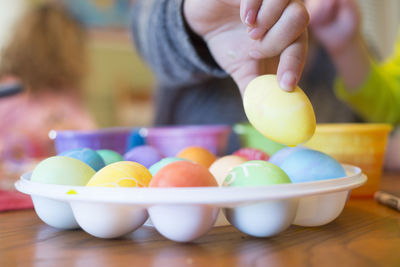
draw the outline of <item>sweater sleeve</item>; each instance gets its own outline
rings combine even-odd
[[[372,63],[369,75],[363,85],[362,85],[354,92],[350,92],[346,89],[342,80],[338,78],[335,83],[335,92],[338,98],[346,102],[352,107],[365,119],[372,122],[384,122],[394,124],[400,123],[400,37],[397,42],[394,55],[386,62],[382,64]]]
[[[175,88],[185,85],[197,84],[216,77],[222,78],[228,76],[215,62],[209,51],[205,42],[198,36],[191,32],[185,21],[182,10],[183,0],[137,0],[132,7],[132,25],[133,39],[137,50],[155,74],[159,83],[168,88]]]

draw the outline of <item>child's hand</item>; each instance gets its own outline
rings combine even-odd
[[[188,24],[196,34],[203,37],[216,61],[224,70],[232,76],[242,92],[250,81],[260,75],[268,73],[277,73],[281,87],[286,90],[292,90],[297,84],[300,78],[306,57],[307,45],[307,28],[309,17],[306,9],[301,0],[184,0],[184,15]],[[278,59],[279,63],[277,68]]]
[[[312,31],[315,36],[332,55],[339,53],[353,42],[354,42],[360,33],[360,14],[357,3],[353,0],[305,0],[305,4],[310,14],[310,26]]]

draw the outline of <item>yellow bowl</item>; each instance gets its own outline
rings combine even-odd
[[[340,162],[358,166],[367,175],[368,179],[367,183],[363,186],[352,191],[352,196],[361,197],[372,197],[374,193],[378,190],[381,176],[388,135],[392,128],[390,124],[351,123],[338,124],[318,124],[314,136],[304,145],[310,148],[321,151],[333,157]]]

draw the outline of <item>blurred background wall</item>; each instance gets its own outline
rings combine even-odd
[[[24,11],[27,5],[26,0],[16,0],[10,1],[4,0],[0,0],[0,50],[7,43],[12,33],[12,27],[16,21]]]
[[[122,126],[143,126],[150,125],[153,117],[153,101],[152,101],[154,81],[152,74],[134,51],[129,32],[129,10],[130,0],[58,0],[65,3],[70,10],[87,28],[89,33],[88,52],[90,67],[90,71],[85,83],[85,98],[88,106],[101,127]],[[390,55],[397,35],[400,22],[400,0],[359,0],[363,15],[364,22],[363,27],[365,35],[378,56],[383,59]],[[21,13],[29,6],[43,2],[39,0],[0,0],[0,50],[4,45],[12,32],[12,25]]]
[[[360,4],[363,17],[363,28],[366,39],[373,45],[376,50],[378,56],[382,59],[388,58],[393,49],[393,45],[397,37],[400,23],[400,0],[358,0],[359,4]]]
[[[63,0],[66,6],[88,30],[89,34],[88,48],[89,52],[90,71],[85,84],[87,103],[101,127],[120,126],[146,126],[151,124],[153,115],[152,105],[153,87],[153,78],[150,72],[135,52],[133,46],[129,31],[130,13],[130,0]]]

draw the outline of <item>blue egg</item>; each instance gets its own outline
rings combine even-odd
[[[129,136],[128,137],[126,149],[126,151],[128,151],[137,146],[145,145],[145,140],[142,135],[141,133],[141,129],[133,129]]]
[[[63,152],[58,155],[63,156],[65,156],[73,158],[80,160],[84,162],[94,169],[96,172],[105,166],[105,163],[102,157],[94,150],[86,148],[83,148],[79,149],[75,149]]]
[[[182,158],[174,157],[166,157],[154,164],[149,168],[150,173],[151,173],[153,177],[160,169],[169,164],[178,161],[189,161],[187,160]]]
[[[307,149],[301,149],[294,152],[284,159],[280,166],[288,175],[293,183],[316,181],[321,180],[345,177],[346,175],[344,168],[332,157],[324,153],[315,150]]]
[[[278,151],[272,155],[268,161],[278,166],[280,166],[285,159],[293,153],[301,149],[307,149],[301,146],[297,146],[295,147],[286,147]]]

